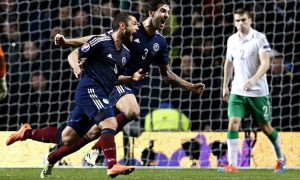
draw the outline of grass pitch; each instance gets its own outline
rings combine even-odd
[[[214,169],[164,169],[152,168],[154,169],[146,168],[137,168],[135,171],[128,175],[120,175],[113,179],[138,180],[177,180],[175,179],[182,180],[241,180],[239,179],[248,180],[252,179],[255,180],[296,180],[300,179],[300,170],[289,169],[284,173],[279,174],[275,173],[270,169],[242,169],[237,173],[219,173]],[[55,168],[52,173],[52,177],[50,179],[56,180],[62,179],[67,180],[80,179],[84,180],[97,179],[111,179],[106,176],[106,169],[102,168]],[[16,180],[31,180],[40,179],[41,168],[0,168],[0,179],[3,180],[7,179]]]

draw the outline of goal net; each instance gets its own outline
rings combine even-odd
[[[153,111],[164,105],[177,109],[189,119],[189,133],[211,132],[226,133],[228,124],[227,113],[227,104],[222,101],[222,86],[223,66],[226,50],[226,43],[229,36],[236,32],[233,22],[233,10],[239,7],[248,7],[253,14],[253,28],[265,34],[272,48],[270,55],[271,65],[267,75],[269,84],[272,110],[272,125],[280,132],[300,132],[299,114],[300,110],[300,68],[300,40],[300,24],[299,19],[300,5],[299,1],[282,1],[244,0],[234,1],[212,0],[197,1],[173,0],[171,4],[170,18],[161,34],[165,35],[169,48],[170,65],[177,75],[190,82],[202,82],[207,86],[204,92],[200,97],[186,90],[166,84],[161,78],[155,64],[151,66],[149,75],[137,97],[141,112],[136,124],[129,127],[129,131],[143,132],[147,115],[152,114],[149,119],[152,120]],[[42,0],[38,1],[20,0],[0,1],[1,44],[4,51],[8,69],[7,80],[9,91],[7,98],[0,102],[0,131],[15,131],[20,128],[20,124],[28,122],[35,128],[42,128],[48,126],[60,126],[61,123],[66,122],[74,106],[74,91],[79,80],[75,78],[66,58],[75,47],[58,47],[54,45],[53,38],[57,33],[63,34],[67,37],[80,37],[95,34],[100,34],[111,29],[112,17],[119,11],[127,11],[133,13],[141,23],[144,19],[144,10],[145,0],[97,0],[68,1],[64,0],[54,1]],[[255,130],[256,126],[250,118],[246,118],[241,128],[242,131]],[[143,140],[139,138],[134,144],[141,143],[146,147],[152,139],[149,137]],[[186,140],[177,136],[180,143]],[[172,132],[165,129],[163,134]],[[155,147],[161,145],[156,143]]]

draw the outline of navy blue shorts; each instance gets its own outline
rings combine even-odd
[[[134,94],[132,90],[132,89],[125,85],[117,85],[119,86],[115,86],[112,92],[110,93],[109,98],[111,106],[113,106],[114,107],[119,99],[124,95],[127,94]]]
[[[72,127],[80,136],[84,135],[94,124],[98,124],[105,119],[112,117],[115,117],[112,107],[105,92],[102,89],[102,88],[95,83],[91,82],[87,82],[88,85],[79,85],[76,90],[75,95],[75,107],[72,113],[68,122],[68,126]]]

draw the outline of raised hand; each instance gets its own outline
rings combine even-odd
[[[138,71],[133,74],[132,79],[133,82],[137,82],[142,80],[146,78],[147,76],[148,78],[148,72],[142,73],[141,74],[142,70],[143,69],[139,69]]]

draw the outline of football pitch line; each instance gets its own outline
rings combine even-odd
[[[126,176],[122,175],[117,176],[116,179],[125,179],[132,180],[130,179],[145,180],[153,179],[162,180],[174,179],[201,180],[208,180],[212,179],[225,180],[229,179],[236,180],[242,179],[245,180],[251,179],[256,180],[275,180],[279,179],[285,180],[287,179],[292,180],[296,180],[300,179],[300,169],[287,169],[285,173],[278,174],[273,172],[273,169],[240,169],[238,173],[221,173],[217,172],[217,169],[212,168],[208,169],[196,168],[161,168],[137,167],[135,171],[130,174]],[[106,167],[84,168],[57,167],[53,169],[51,179],[83,179],[87,180],[92,179],[108,179],[106,175]],[[31,180],[40,179],[40,174],[43,168],[0,168],[0,179],[19,179],[25,180],[29,179]]]

